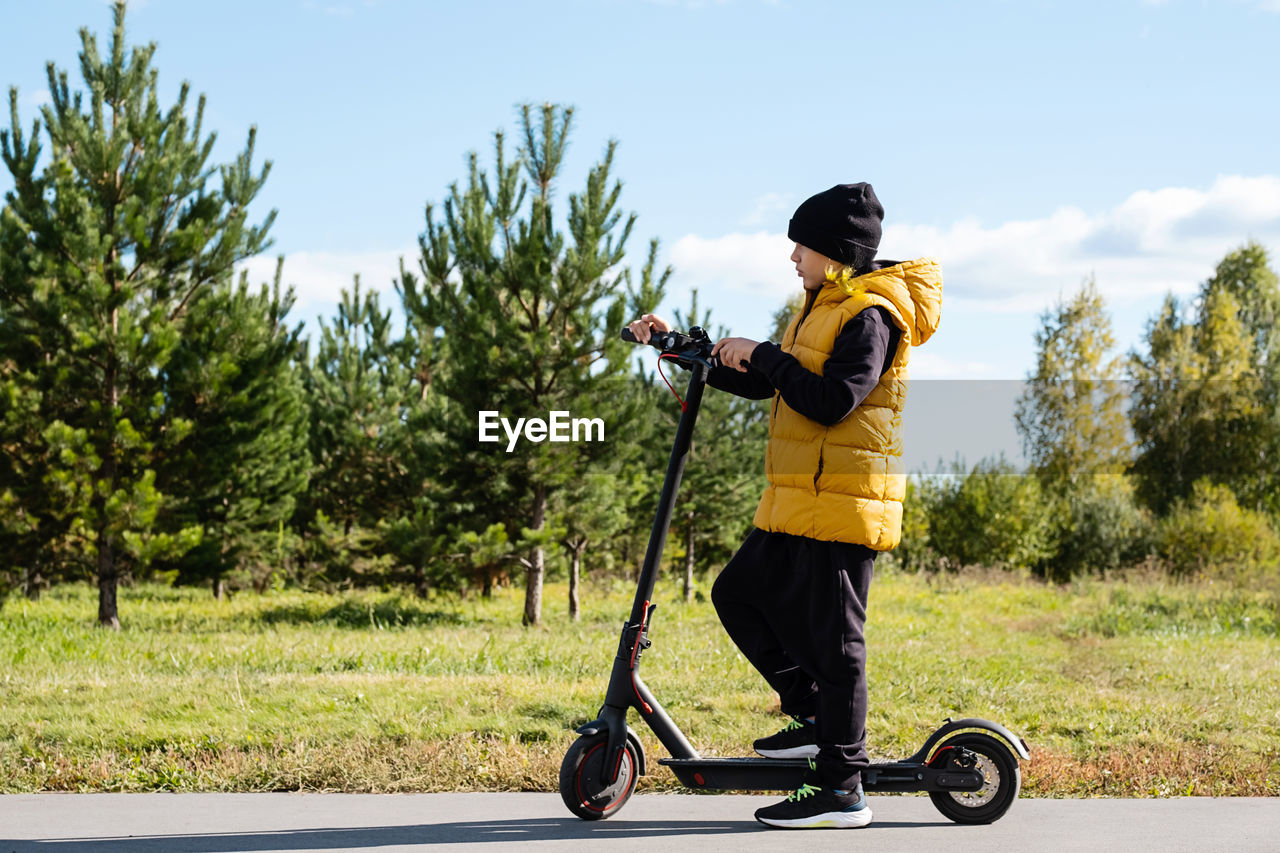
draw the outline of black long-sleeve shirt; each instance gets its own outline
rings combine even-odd
[[[762,342],[753,351],[745,373],[722,366],[710,370],[707,381],[712,387],[752,399],[764,399],[772,396],[776,387],[786,403],[797,412],[824,425],[835,424],[847,417],[867,396],[891,364],[902,333],[892,321],[886,309],[879,306],[872,306],[860,312],[847,322],[836,338],[821,375],[809,371],[793,356],[784,352],[774,343]]]

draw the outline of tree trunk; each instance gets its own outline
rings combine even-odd
[[[540,617],[543,582],[545,574],[545,554],[541,545],[536,545],[533,550],[528,570],[525,605],[522,622],[525,626],[537,626],[540,622]],[[547,493],[544,485],[535,486],[533,510],[532,531],[539,532],[543,529],[547,506]]]
[[[694,543],[694,526],[692,513],[690,513],[687,523],[685,541],[686,550],[684,572],[683,597],[685,602],[691,602],[693,598]]]
[[[430,585],[425,568],[420,568],[416,574],[415,587],[414,585],[415,594],[418,598],[424,600],[428,598],[430,589]]]
[[[27,570],[23,572],[21,583],[22,592],[28,600],[34,602],[39,600],[42,592],[43,578],[39,572],[34,570]]]
[[[120,630],[117,607],[117,569],[114,559],[114,543],[109,532],[105,497],[98,497],[97,570],[99,590],[98,626]],[[113,308],[111,315],[112,344],[104,373],[104,393],[106,406],[107,432],[100,477],[106,486],[105,495],[114,494],[117,485],[116,418],[119,401],[117,358],[114,346],[114,337],[118,332],[118,308]],[[114,270],[115,250],[113,246],[107,267]],[[116,282],[110,281],[113,296],[117,288]]]
[[[98,510],[99,520],[99,528],[97,532],[97,572],[99,592],[98,626],[120,630],[117,607],[118,570],[114,558],[114,542],[109,532],[105,506],[100,506]],[[115,492],[115,449],[113,438],[108,445],[107,457],[103,466],[103,478],[109,485],[108,493]],[[114,409],[109,417],[114,418]]]
[[[212,583],[213,589],[213,594],[216,600],[221,601],[225,599],[226,595],[226,583],[224,578],[220,574],[214,578]]]
[[[585,546],[585,542],[581,545],[576,545],[571,551],[571,562],[569,584],[569,614],[572,621],[578,621],[580,613],[579,583],[581,559]]]
[[[99,530],[97,542],[98,552],[97,566],[99,594],[98,626],[115,630],[120,630],[117,607],[117,588],[118,578],[114,561],[113,544],[104,526]]]

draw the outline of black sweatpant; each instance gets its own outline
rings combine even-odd
[[[876,550],[861,545],[817,540],[783,533],[767,532],[754,528],[713,584],[712,599],[723,625],[740,650],[780,696],[782,711],[793,716],[816,716],[819,751],[815,764],[823,786],[845,789],[854,789],[869,761],[864,740],[867,698],[863,628]]]

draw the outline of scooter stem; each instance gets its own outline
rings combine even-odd
[[[609,731],[606,756],[610,782],[616,780],[627,732],[625,721],[627,710],[633,706],[671,755],[677,758],[698,758],[697,753],[640,678],[638,672],[642,653],[650,644],[647,635],[650,615],[656,605],[651,604],[658,570],[704,389],[709,369],[705,363],[695,362],[690,366],[691,374],[681,418],[678,425],[645,557],[638,580],[636,595],[630,617],[623,628],[600,718]]]
[[[685,407],[678,425],[650,538],[638,581],[637,591],[630,619],[631,624],[638,624],[644,619],[646,603],[652,600],[658,567],[668,533],[678,491],[709,370],[705,364],[694,363],[691,368],[691,375],[685,399]]]

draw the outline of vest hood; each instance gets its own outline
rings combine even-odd
[[[940,321],[943,282],[939,262],[930,256],[897,263],[836,284],[847,294],[854,295],[863,292],[875,294],[887,300],[898,324],[905,332],[911,345],[918,346],[924,343],[935,333]]]

